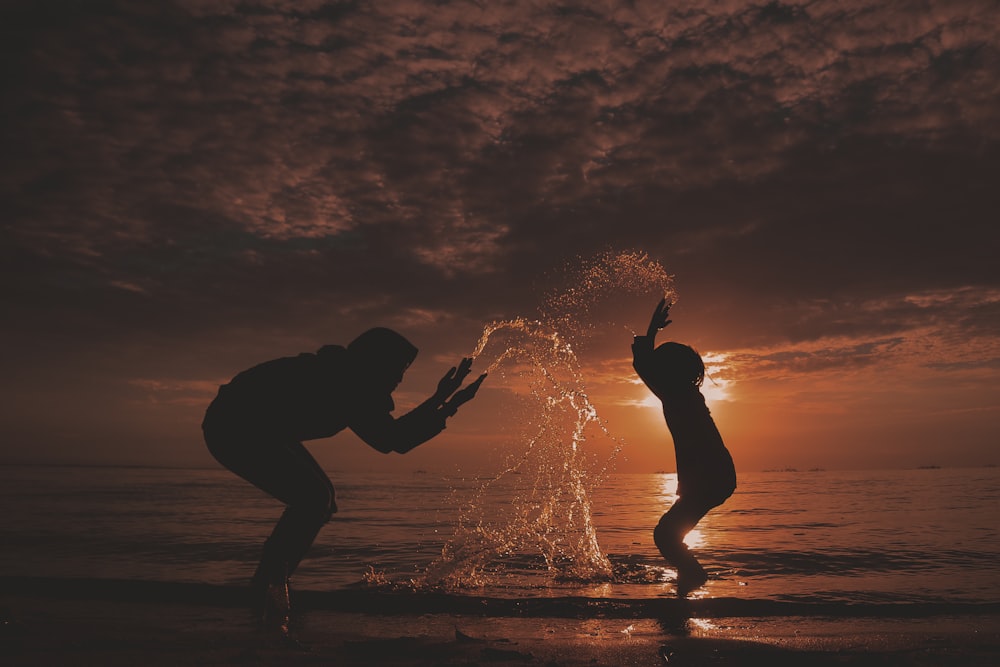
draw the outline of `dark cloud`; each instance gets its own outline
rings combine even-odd
[[[434,341],[446,350],[486,319],[533,313],[546,273],[566,260],[611,248],[645,250],[675,273],[689,319],[705,322],[702,345],[720,350],[807,344],[836,336],[848,342],[830,357],[870,358],[863,345],[912,335],[922,314],[948,319],[941,340],[986,340],[996,332],[995,303],[962,303],[958,296],[996,290],[994,212],[1000,205],[993,177],[1000,165],[998,15],[988,0],[951,2],[616,2],[554,3],[394,2],[62,2],[9,2],[2,11],[5,80],[0,101],[5,159],[0,167],[2,285],[12,324],[6,335],[30,363],[70,340],[123,369],[136,361],[116,348],[187,349],[184,368],[194,375],[198,344],[249,356],[274,344],[341,338],[372,321],[399,321],[427,331],[446,323],[462,331]],[[140,368],[131,378],[155,383],[153,368]],[[938,293],[952,301],[918,304]]]
[[[729,360],[753,369],[753,373],[757,376],[771,379],[808,373],[827,371],[832,369],[849,372],[861,367],[883,363],[887,354],[891,354],[896,348],[903,344],[904,339],[900,337],[868,341],[859,343],[851,342],[839,347],[825,347],[811,350],[799,349],[788,349],[766,354],[759,354],[740,357],[735,356]],[[725,380],[726,375],[723,371],[719,376]]]

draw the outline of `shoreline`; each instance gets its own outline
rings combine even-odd
[[[292,619],[293,634],[310,649],[302,652],[285,647],[271,634],[262,633],[235,587],[213,587],[217,599],[191,594],[201,589],[179,584],[109,585],[108,579],[60,586],[61,580],[0,577],[0,663],[13,666],[70,665],[382,665],[404,667],[419,665],[537,665],[545,667],[579,667],[599,665],[812,665],[972,665],[976,667],[1000,664],[1000,614],[993,605],[984,613],[868,616],[713,614],[711,605],[692,605],[690,614],[678,613],[675,604],[661,607],[669,613],[657,614],[655,606],[565,606],[565,601],[515,614],[513,606],[496,613],[474,596],[467,596],[473,606],[456,609],[412,606],[401,612],[385,606],[390,596],[368,595],[366,605],[356,606],[361,590],[339,598],[335,609],[299,595],[299,607]],[[542,597],[510,602],[526,609]]]
[[[718,597],[679,599],[668,596],[644,598],[565,596],[510,597],[387,587],[342,588],[325,591],[293,589],[291,593],[293,608],[305,611],[332,611],[402,615],[450,614],[491,617],[548,618],[578,618],[582,616],[625,619],[640,618],[815,617],[857,619],[918,619],[943,616],[1000,616],[1000,602],[807,602],[748,598]],[[180,603],[244,609],[251,604],[249,587],[201,583],[145,580],[66,577],[0,576],[0,591],[6,594],[63,599],[86,599],[116,602]]]

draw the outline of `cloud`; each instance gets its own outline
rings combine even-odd
[[[29,132],[14,145],[22,167],[13,182],[25,216],[75,247],[92,246],[108,236],[139,241],[148,233],[141,212],[168,200],[193,202],[263,238],[323,238],[363,226],[439,219],[441,200],[463,201],[484,226],[524,225],[534,206],[596,198],[625,188],[705,186],[723,178],[761,179],[788,164],[788,155],[804,144],[874,134],[937,142],[961,132],[997,138],[989,109],[997,85],[989,56],[998,25],[980,4],[930,11],[873,3],[690,3],[672,6],[638,4],[631,10],[591,2],[572,12],[547,4],[490,6],[401,2],[372,8],[337,2],[290,8],[277,3],[203,6],[152,16],[146,8],[80,16],[80,26],[37,26],[49,48],[20,54],[31,76],[51,83],[14,89],[14,115]],[[485,175],[510,176],[526,188],[514,202],[503,180],[484,184]],[[515,216],[495,217],[476,202],[514,204]],[[38,191],[60,193],[58,205],[30,195]]]
[[[204,409],[214,397],[220,385],[228,381],[188,380],[140,379],[133,379],[127,383],[141,392],[141,396],[136,396],[135,399],[157,405],[176,405]]]
[[[742,324],[723,345],[734,350],[737,335],[762,343],[840,335],[895,336],[911,303],[860,315],[851,305],[901,293],[992,284],[995,231],[982,215],[998,203],[989,176],[996,164],[997,19],[988,2],[964,2],[935,7],[865,1],[760,3],[689,1],[678,3],[468,3],[230,2],[74,7],[60,20],[26,2],[14,16],[25,39],[7,45],[19,75],[4,90],[6,158],[0,188],[13,213],[2,233],[8,265],[5,291],[30,319],[46,306],[97,325],[124,311],[115,328],[217,327],[225,321],[260,326],[263,315],[292,329],[327,309],[373,317],[401,302],[430,311],[452,308],[483,316],[525,314],[535,281],[558,261],[611,246],[644,248],[711,300],[757,298],[729,310]],[[965,327],[990,326],[986,306],[960,305]],[[772,318],[743,316],[766,303]]]
[[[996,442],[986,407],[994,401],[1000,318],[996,264],[1000,131],[995,121],[1000,79],[1000,18],[990,0],[920,3],[866,0],[489,2],[226,0],[162,3],[55,3],[21,0],[5,5],[3,53],[8,72],[0,91],[4,159],[0,166],[0,290],[5,306],[6,425],[43,443],[53,400],[77,406],[64,425],[97,442],[92,422],[105,419],[105,433],[121,433],[122,415],[129,415],[129,436],[201,444],[191,433],[220,379],[265,359],[344,341],[376,323],[404,329],[424,351],[400,400],[419,401],[492,320],[535,316],[554,269],[609,250],[640,249],[676,276],[680,299],[671,333],[711,358],[716,388],[738,401],[720,405],[720,419],[743,410],[769,424],[760,446],[771,448],[776,421],[829,412],[914,416],[936,410],[965,415],[946,430],[970,442]],[[643,325],[650,304],[580,354],[595,404],[645,400],[626,356],[630,327]],[[520,396],[497,373],[476,404],[504,410]]]

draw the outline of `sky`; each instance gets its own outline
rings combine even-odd
[[[547,293],[566,288],[574,268],[605,252],[647,258],[673,276],[678,300],[662,338],[688,342],[709,362],[706,399],[740,470],[993,465],[1000,436],[1000,187],[1000,15],[993,0],[772,2],[684,0],[674,2],[222,1],[136,2],[13,0],[0,9],[3,55],[0,269],[3,311],[0,423],[0,462],[214,467],[200,434],[200,421],[218,386],[254,363],[348,341],[370,326],[393,326],[422,350],[396,395],[397,414],[428,396],[448,367],[472,352],[486,324],[536,315]],[[630,368],[631,333],[644,330],[656,300],[604,295],[601,308],[614,310],[596,338],[579,349],[580,375],[614,442],[594,441],[591,455],[625,473],[674,469],[664,418]],[[308,446],[330,470],[494,470],[523,447],[532,418],[514,409],[518,388],[495,372],[441,436],[405,456],[378,454],[347,432]]]

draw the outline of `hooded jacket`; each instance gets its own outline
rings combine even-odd
[[[217,396],[207,410],[203,426],[207,438],[225,447],[252,446],[289,439],[299,441],[330,437],[349,427],[369,445],[382,452],[406,452],[439,433],[445,428],[445,416],[436,402],[428,401],[398,419],[391,417],[394,406],[390,391],[417,354],[417,348],[395,331],[380,328],[367,331],[347,346],[327,345],[315,353],[306,353],[267,361],[237,374],[230,382],[221,386]]]

